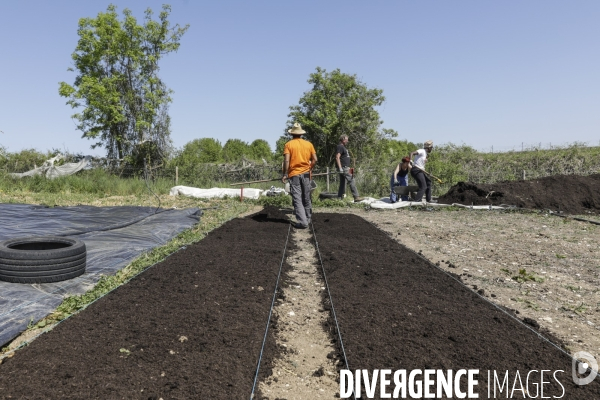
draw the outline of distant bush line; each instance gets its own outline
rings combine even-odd
[[[166,194],[174,184],[206,188],[215,187],[229,187],[230,183],[275,179],[281,176],[280,157],[275,156],[253,160],[246,157],[226,163],[194,163],[187,159],[184,165],[177,165],[178,158],[174,158],[146,171],[107,163],[101,159],[95,160],[93,169],[81,171],[73,176],[49,180],[42,176],[16,179],[10,177],[8,173],[29,171],[55,155],[57,150],[44,153],[33,150],[24,150],[18,153],[9,153],[0,148],[0,190],[5,191],[17,190],[49,193],[66,192],[86,193],[104,195],[120,195],[139,194],[147,191],[145,176],[155,192]],[[442,179],[444,184],[434,184],[434,195],[441,195],[458,182],[489,183],[537,178],[554,175],[587,175],[600,173],[600,147],[575,144],[559,148],[489,153],[477,151],[466,145],[445,144],[434,148],[427,166],[428,171]],[[360,195],[388,196],[390,176],[397,163],[407,152],[417,147],[405,141],[401,148],[382,148],[378,155],[368,160],[356,160],[356,180]],[[248,186],[268,189],[271,185],[282,186],[280,181],[272,181]],[[316,177],[319,192],[327,189],[327,177]],[[337,191],[338,174],[331,174],[329,191]],[[77,161],[82,155],[68,155],[63,162]],[[324,165],[318,165],[314,173],[324,173],[328,167]]]

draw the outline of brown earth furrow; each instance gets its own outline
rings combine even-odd
[[[531,370],[562,370],[558,377],[566,392],[564,399],[590,399],[600,397],[600,385],[596,382],[579,388],[571,380],[571,358],[505,313],[484,300],[473,291],[400,244],[360,217],[346,214],[317,214],[313,219],[317,238],[338,318],[350,369],[405,369],[409,371],[415,369],[480,369],[478,392],[481,398],[487,398],[487,371],[510,372],[511,387],[517,371],[524,377]],[[561,396],[562,389],[554,380],[545,385],[545,396]]]
[[[0,365],[0,399],[236,399],[249,398],[289,225],[275,213],[263,213],[250,218],[233,220],[210,233],[205,239],[176,253],[93,304],[84,311],[60,324]],[[267,366],[277,351],[271,328],[262,364]],[[262,368],[261,377],[269,375],[269,368]]]

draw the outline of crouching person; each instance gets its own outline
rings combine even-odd
[[[397,186],[408,186],[408,178],[411,167],[409,157],[404,157],[400,163],[396,167],[391,177],[390,185],[391,189],[390,199],[392,203],[398,202],[398,196],[393,189]],[[400,196],[402,201],[408,201],[408,194]]]

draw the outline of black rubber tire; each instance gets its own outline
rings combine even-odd
[[[81,275],[85,272],[85,267],[76,271],[69,273],[57,275],[52,275],[46,276],[42,275],[34,277],[18,277],[3,275],[0,272],[0,280],[13,283],[22,283],[26,284],[43,283],[48,283],[57,282],[74,278]]]
[[[43,236],[38,237],[30,237],[11,239],[0,242],[0,258],[12,260],[47,260],[62,259],[82,254],[86,252],[85,244],[80,240],[72,238],[51,236]]]
[[[338,194],[336,193],[322,192],[319,194],[319,198],[322,199],[339,199]]]
[[[87,253],[85,244],[80,239],[52,236],[41,236],[10,239],[0,242],[0,280],[13,283],[44,283],[57,282],[73,278],[85,274]]]
[[[69,262],[63,263],[48,264],[40,265],[14,265],[0,264],[0,275],[3,271],[10,272],[39,272],[44,276],[46,271],[48,272],[58,270],[62,270],[77,267],[86,264],[86,259],[84,257],[77,260]]]
[[[85,271],[86,265],[85,260],[84,262],[61,269],[43,270],[28,270],[30,269],[12,270],[4,269],[0,268],[0,275],[4,276],[19,277],[26,277],[49,276],[60,275],[67,274],[81,270]]]
[[[17,260],[0,258],[0,268],[6,267],[7,268],[11,268],[21,266],[26,266],[30,267],[37,266],[45,266],[57,264],[63,264],[77,261],[86,260],[86,252],[73,256],[69,257],[51,259],[29,260]]]

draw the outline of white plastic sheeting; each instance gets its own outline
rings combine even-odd
[[[241,197],[243,189],[243,198],[258,199],[264,191],[260,189],[250,188],[217,188],[205,189],[183,186],[176,186],[170,189],[170,195],[173,196],[182,195],[191,197],[208,199],[212,198],[235,197]]]
[[[55,166],[54,163],[62,159],[64,157],[60,154],[44,162],[41,166],[29,171],[22,173],[10,173],[9,175],[16,178],[20,178],[29,176],[44,175],[49,179],[53,179],[58,177],[71,175],[86,168],[91,165],[91,157],[86,155],[83,159],[76,163],[67,163],[60,166]]]
[[[273,186],[271,186],[269,190],[264,192],[263,194],[267,196],[273,196],[288,195],[288,193],[286,190],[286,189]]]
[[[200,220],[201,210],[194,208],[181,210],[131,206],[109,207],[78,206],[74,207],[56,207],[52,208],[22,204],[0,204],[0,241],[20,237],[53,235],[76,237],[85,243],[87,251],[87,262],[85,274],[73,279],[55,283],[33,284],[12,283],[0,281],[0,347],[26,329],[29,322],[36,322],[50,313],[69,295],[81,294],[92,288],[102,275],[113,274],[124,267],[143,252],[164,244],[183,230],[195,225]]]
[[[484,206],[486,205],[478,206],[469,206],[455,203],[451,204],[430,203],[424,202],[400,201],[392,204],[388,197],[377,200],[370,198],[362,201],[369,204],[371,208],[380,209],[395,209],[409,207],[432,207],[437,208],[454,206],[476,210],[498,210],[502,209],[513,208],[513,206]],[[369,201],[371,199],[374,201]]]

